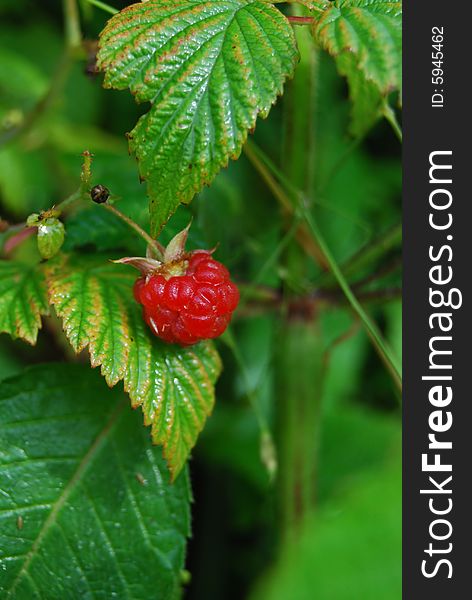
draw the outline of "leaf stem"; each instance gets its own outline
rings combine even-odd
[[[262,151],[249,139],[243,149],[245,154],[253,166],[262,178],[277,200],[285,214],[296,217],[294,206],[290,197],[277,182],[275,178],[265,164],[266,160],[265,154],[263,160],[261,157]],[[299,221],[296,232],[296,237],[298,242],[303,248],[306,253],[310,256],[323,268],[327,268],[324,258],[321,251],[308,232],[304,223]],[[286,184],[291,186],[290,181]],[[285,179],[285,175],[280,177]]]
[[[272,0],[273,4],[281,3],[292,4],[297,4],[303,6],[311,11],[317,11],[322,13],[328,8],[330,4],[329,0]]]
[[[116,216],[124,222],[131,228],[149,244],[156,252],[158,256],[162,256],[164,249],[160,243],[152,238],[149,234],[136,223],[131,219],[125,215],[115,207],[107,203],[105,203],[100,205]]]
[[[373,263],[377,260],[401,245],[402,235],[402,224],[398,223],[360,248],[340,266],[345,277],[347,277],[355,274],[365,267]],[[329,284],[332,277],[332,273],[327,273],[318,280],[318,285],[322,285]]]
[[[82,37],[78,7],[76,0],[63,0],[64,19],[65,23],[66,41],[67,46],[72,50],[81,47]]]
[[[324,239],[315,221],[310,213],[304,209],[304,216],[311,230],[322,250],[330,266],[331,271],[354,311],[361,320],[374,346],[385,365],[400,392],[402,388],[402,383],[401,372],[393,353],[382,336],[376,325],[365,311],[357,299],[339,267]]]
[[[313,17],[309,17],[297,16],[287,15],[287,20],[293,24],[298,25],[311,25],[314,21]]]
[[[102,10],[112,15],[116,14],[120,11],[119,10],[99,0],[86,0],[89,4],[101,9]]]
[[[83,161],[81,173],[81,182],[79,188],[53,208],[61,213],[77,201],[87,199],[89,192],[91,177],[91,167],[93,155],[89,151],[85,151],[82,153]]]
[[[266,273],[271,269],[282,252],[290,242],[298,229],[300,220],[300,216],[296,215],[291,225],[277,245],[273,252],[268,257],[257,274],[252,280],[250,285],[244,288],[241,297],[239,307],[239,313],[246,304],[249,298],[257,288],[258,285]]]
[[[325,242],[315,222],[301,199],[301,193],[289,182],[285,184],[285,176],[280,177],[277,169],[273,167],[271,162],[260,149],[256,147],[259,161],[252,164],[258,169],[259,165],[264,166],[265,182],[268,169],[274,170],[276,175],[289,189],[289,193],[298,200],[300,211],[313,236],[316,246],[321,250],[325,262],[340,286],[351,306],[362,322],[377,352],[389,371],[396,386],[401,390],[401,379],[400,370],[392,353],[374,323],[365,312],[355,296]],[[284,203],[288,201],[293,208],[293,203],[272,174],[269,171],[270,181],[270,189],[276,190],[276,198],[284,198]],[[253,151],[256,144],[252,144]]]

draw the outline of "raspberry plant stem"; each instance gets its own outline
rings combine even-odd
[[[81,200],[89,200],[89,191],[91,180],[91,168],[93,155],[89,151],[85,151],[82,153],[83,159],[81,174],[81,182],[77,190],[53,208],[61,213],[66,210],[73,204]]]
[[[148,243],[154,250],[159,260],[163,260],[165,248],[156,240],[155,240],[136,223],[129,218],[120,211],[115,207],[107,203],[101,204],[101,206],[116,216],[124,222],[130,227]]]
[[[287,18],[292,24],[299,25],[310,25],[312,24],[314,19],[311,17],[296,16],[292,16],[288,15]]]
[[[352,298],[356,299],[334,257],[330,254],[332,260],[336,267],[335,272],[325,254],[325,259],[329,265],[330,271],[340,285],[340,276],[344,284],[340,286],[354,311],[362,321],[365,329],[369,332],[377,332],[377,334],[369,335],[374,347],[384,364],[388,365],[387,369],[391,376],[398,390],[401,390],[401,373],[392,352],[382,337],[376,326],[362,308],[358,301],[352,302]],[[256,149],[259,162],[253,164],[257,169],[259,164],[262,164],[265,168],[264,174],[266,175],[268,170],[271,177],[271,186],[276,187],[278,191],[275,197],[284,196],[286,202],[293,198],[297,201],[305,222],[308,227],[307,218],[310,218],[309,213],[304,205],[303,194],[293,186],[286,176],[279,171],[268,157],[258,148],[253,143],[253,149]],[[315,233],[311,225],[310,230],[314,238],[316,238],[319,244],[320,240]],[[276,178],[285,186],[286,190],[282,189]],[[348,287],[350,291],[349,296],[345,294]],[[360,307],[362,315],[358,312],[357,307]],[[378,342],[380,338],[381,343]]]
[[[76,0],[63,0],[63,7],[67,47],[68,46],[72,50],[81,47],[82,37],[80,23],[79,12]]]
[[[373,344],[399,391],[401,392],[402,386],[402,378],[400,368],[391,350],[378,329],[376,325],[367,314],[354,294],[326,243],[316,223],[311,214],[305,210],[304,215],[309,226],[321,247],[328,262],[331,270],[339,285],[354,311],[361,320]]]
[[[293,218],[297,218],[294,210],[293,203],[290,198],[280,186],[259,155],[260,151],[252,141],[248,140],[244,147],[245,154],[256,170],[277,199],[281,207],[284,214]],[[296,236],[298,243],[303,247],[304,251],[316,261],[323,269],[328,269],[323,256],[319,248],[312,238],[304,222],[300,221],[297,223]]]
[[[317,489],[316,473],[318,457],[317,444],[320,421],[319,417],[322,398],[322,369],[323,341],[312,302],[306,302],[305,295],[306,284],[309,280],[309,258],[298,243],[288,242],[281,260],[288,277],[284,280],[282,322],[276,341],[276,417],[279,470],[278,485],[279,509],[281,542],[285,542],[297,533],[306,516],[314,509]],[[287,88],[284,98],[284,116],[282,165],[284,174],[294,187],[308,193],[314,188],[314,156],[316,140],[315,135],[314,108],[318,75],[318,51],[307,28],[295,31],[301,58],[295,77]],[[305,234],[317,250],[319,265],[326,265],[323,253],[303,222]],[[293,198],[289,197],[284,200],[290,208],[289,214],[302,216]],[[291,15],[296,19],[305,19],[306,9],[293,5]],[[285,218],[286,231],[290,231],[290,222]]]
[[[277,391],[276,420],[279,469],[278,487],[282,542],[287,542],[296,534],[305,517],[315,508],[317,485],[316,481],[321,407],[323,387],[323,340],[317,323],[314,319],[307,320],[305,314],[286,314],[283,325],[278,334],[276,362],[276,385]]]
[[[86,0],[89,4],[101,9],[102,10],[112,15],[113,15],[119,12],[118,10],[111,6],[99,0]]]

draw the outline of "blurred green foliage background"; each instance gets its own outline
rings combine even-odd
[[[281,532],[276,485],[270,478],[271,458],[261,459],[261,425],[277,437],[276,406],[280,360],[277,355],[283,318],[278,307],[268,307],[248,301],[240,310],[232,331],[233,346],[219,343],[225,368],[217,388],[217,405],[197,445],[191,465],[193,492],[193,536],[190,542],[187,567],[193,576],[184,596],[193,600],[249,597],[254,599],[387,600],[400,597],[401,539],[400,415],[397,395],[389,377],[364,332],[333,283],[318,265],[304,266],[303,287],[313,294],[319,370],[313,371],[309,390],[304,390],[317,406],[317,431],[312,431],[316,457],[316,502],[297,526],[298,534],[289,539]],[[129,157],[124,133],[132,128],[143,107],[137,107],[129,94],[102,90],[100,78],[85,74],[85,61],[75,61],[50,105],[24,133],[9,140],[9,132],[25,121],[46,92],[63,57],[63,23],[60,3],[53,1],[3,0],[0,6],[0,216],[11,222],[21,222],[31,213],[56,204],[77,188],[83,149],[94,152],[94,181],[105,185],[119,198],[118,207],[146,228],[148,224],[146,190],[139,181],[135,161]],[[349,273],[349,279],[398,356],[401,350],[400,259],[400,145],[388,125],[381,121],[361,142],[348,138],[349,106],[346,84],[337,74],[332,60],[324,55],[319,58],[316,92],[301,109],[314,117],[314,136],[312,210],[338,262],[342,265],[375,240],[390,240]],[[216,257],[227,264],[237,281],[247,285],[254,281],[273,290],[292,287],[286,261],[278,260],[267,268],[267,259],[278,249],[286,226],[274,197],[245,155],[232,164],[187,207],[178,211],[162,234],[165,242],[193,216],[190,247],[218,247]],[[92,205],[69,215],[66,221],[66,248],[107,251],[112,259],[126,251],[143,252],[142,242],[112,215]],[[34,348],[0,337],[0,378],[20,372],[27,364],[72,359],[51,318]],[[288,102],[282,98],[266,120],[258,124],[253,140],[283,170],[284,111]],[[107,15],[83,2],[83,27],[87,39],[96,39]],[[296,364],[292,364],[293,376],[299,378]],[[117,8],[128,3],[114,2]]]

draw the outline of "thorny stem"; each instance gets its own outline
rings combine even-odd
[[[244,303],[239,305],[236,319],[261,314],[265,314],[269,311],[279,311],[283,309],[290,309],[290,305],[278,290],[273,288],[239,283],[239,287],[245,298]],[[297,297],[300,304],[312,311],[316,311],[324,307],[344,306],[349,304],[341,290],[319,288],[307,295]],[[403,288],[394,286],[375,290],[360,291],[356,293],[357,299],[365,304],[373,304],[401,298]]]
[[[343,273],[346,275],[354,272],[364,265],[369,264],[374,260],[400,245],[402,237],[402,224],[400,223],[394,226],[368,244],[363,247],[350,258],[343,266]]]
[[[294,186],[289,183],[290,189],[290,194],[297,198],[303,216],[305,220],[333,275],[337,281],[354,311],[360,318],[377,352],[389,371],[396,386],[401,390],[401,377],[399,368],[390,349],[383,339],[376,326],[364,310],[356,298],[325,242],[317,226],[311,216],[309,212],[300,200],[300,192],[295,193]],[[265,181],[267,168],[273,170],[278,178],[278,170],[272,167],[272,162],[263,153],[258,147],[257,154],[264,159],[252,164],[258,169],[259,164],[263,164],[266,168],[260,173]],[[271,181],[271,187],[278,189],[276,198],[284,198],[284,202],[291,202],[290,197],[282,188],[270,171]]]

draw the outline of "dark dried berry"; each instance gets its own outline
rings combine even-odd
[[[108,200],[110,196],[110,192],[105,186],[101,185],[96,185],[91,189],[90,194],[92,200],[96,203],[100,204],[104,203]]]

